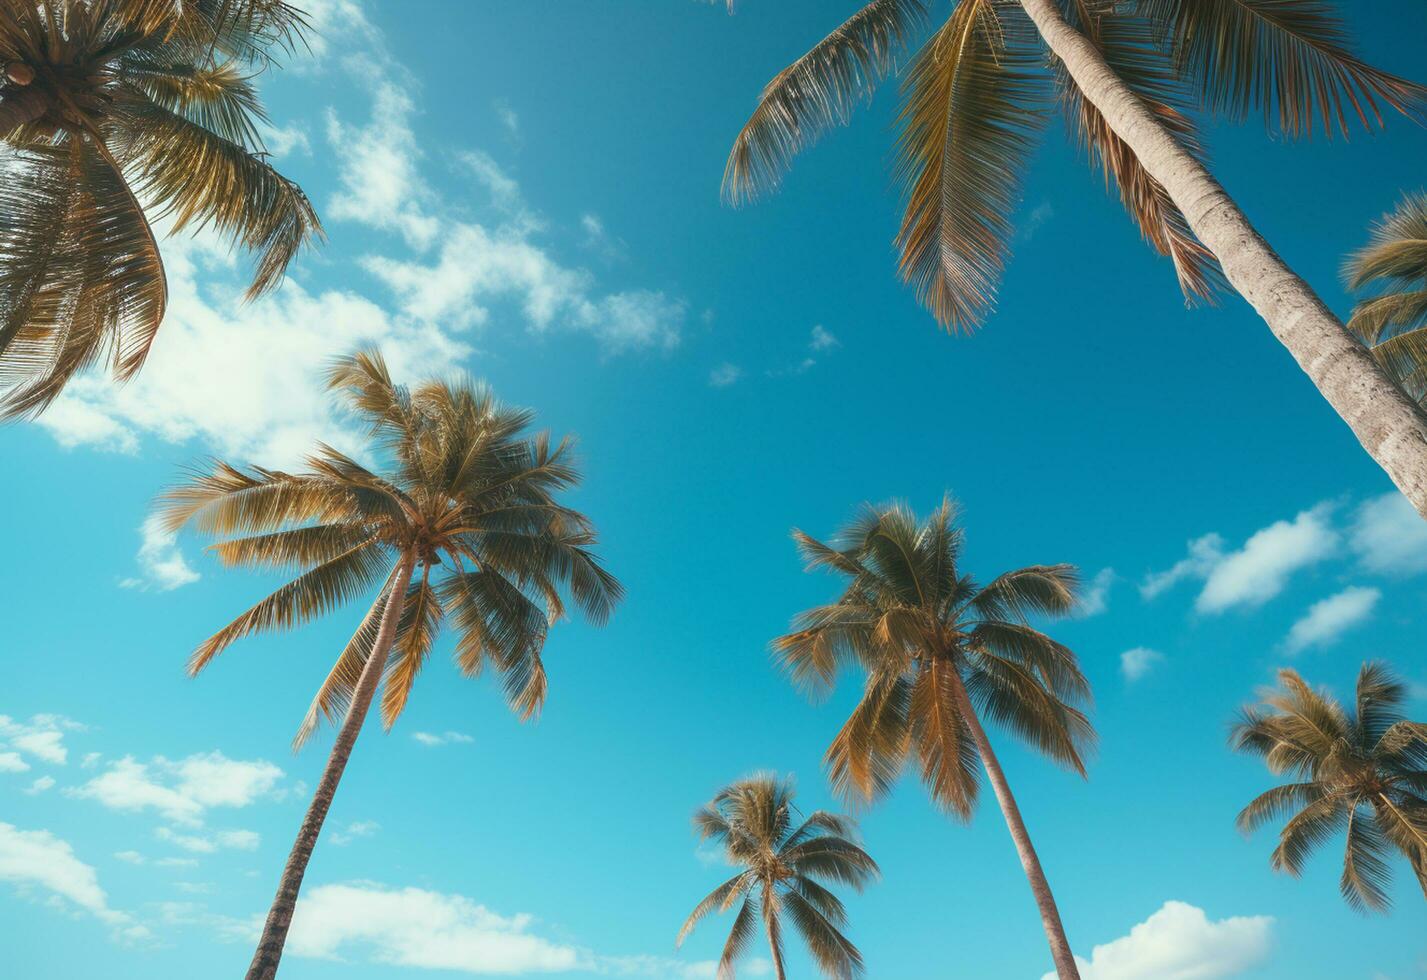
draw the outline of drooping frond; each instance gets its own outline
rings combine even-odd
[[[723,176],[723,196],[731,203],[747,202],[776,187],[794,156],[811,145],[830,126],[845,124],[857,102],[867,98],[893,67],[898,53],[905,47],[911,34],[924,23],[926,11],[923,0],[872,0],[817,45],[774,77],[764,89],[754,112],[735,139]]]
[[[1207,106],[1235,120],[1257,111],[1263,114],[1266,125],[1293,137],[1310,135],[1319,129],[1330,138],[1335,130],[1348,134],[1352,115],[1367,129],[1382,122],[1382,105],[1421,120],[1427,89],[1367,64],[1350,50],[1350,40],[1341,19],[1321,0],[1140,0],[1140,9],[1164,26],[1179,66],[1198,80]]]
[[[978,592],[970,603],[978,618],[985,620],[1022,620],[1031,615],[1059,616],[1070,614],[1077,606],[1080,580],[1078,570],[1071,564],[1029,566],[1002,574]]]
[[[863,975],[863,961],[859,951],[820,910],[811,903],[797,889],[786,889],[781,894],[782,905],[797,932],[804,940],[823,973],[833,980],[852,980]]]
[[[863,848],[842,835],[828,834],[804,841],[779,851],[779,858],[792,870],[808,879],[818,878],[825,881],[842,883],[860,890],[880,874],[877,864]]]
[[[894,672],[869,674],[863,696],[826,751],[824,759],[830,782],[835,792],[847,800],[869,802],[880,798],[889,792],[905,764],[910,745],[911,734],[909,714],[912,697],[912,685],[903,674]]]
[[[143,97],[228,141],[251,149],[260,147],[262,143],[256,124],[266,121],[266,114],[249,76],[243,74],[237,63],[231,61],[209,67],[169,62],[143,49],[137,49],[120,60],[118,68],[123,80]]]
[[[1385,216],[1372,227],[1368,245],[1348,257],[1343,271],[1351,289],[1379,293],[1358,303],[1347,326],[1371,348],[1377,360],[1419,404],[1427,400],[1427,193],[1406,194],[1393,212]]]
[[[731,906],[749,885],[751,877],[748,872],[741,872],[718,887],[701,901],[685,921],[678,934],[675,946],[681,946],[687,937],[704,917],[713,911],[724,912]]]
[[[388,578],[357,629],[319,688],[293,740],[292,747],[294,752],[300,750],[315,733],[324,718],[333,723],[339,723],[349,709],[363,669],[375,646],[382,616],[390,598],[394,572]]]
[[[546,680],[540,655],[549,626],[546,613],[504,576],[492,570],[449,574],[438,586],[442,600],[450,614],[457,633],[456,656],[458,665],[469,676],[476,676],[490,663],[501,676],[507,698],[523,719],[537,713],[544,701]]]
[[[436,590],[430,582],[430,566],[425,566],[421,579],[409,587],[402,608],[402,615],[384,676],[381,704],[382,723],[389,731],[407,704],[415,679],[424,665],[440,631],[444,616],[444,611]]]
[[[962,820],[969,821],[974,811],[980,782],[980,757],[964,719],[956,709],[953,688],[955,666],[946,658],[932,658],[931,662],[920,667],[912,687],[909,709],[913,745],[920,761],[922,780],[934,801]]]
[[[1346,843],[1340,887],[1344,898],[1350,906],[1360,911],[1386,911],[1391,903],[1387,890],[1391,877],[1391,869],[1386,860],[1388,845],[1375,825],[1371,815],[1352,808],[1347,816]]]
[[[945,24],[924,45],[912,63],[903,84],[904,106],[900,114],[895,177],[905,189],[907,207],[897,239],[902,277],[945,329],[967,332],[981,323],[994,305],[997,287],[1010,249],[1012,215],[1032,137],[1042,118],[1039,108],[1041,86],[1034,49],[1019,42],[1019,13],[988,0],[961,0]]]
[[[746,896],[731,926],[729,935],[721,953],[717,969],[718,980],[734,980],[736,962],[742,957],[749,947],[755,932],[756,922],[759,912],[758,896],[750,891]]]
[[[1021,663],[985,653],[975,658],[973,668],[966,680],[967,691],[981,716],[1007,728],[1049,758],[1082,776],[1086,776],[1085,759],[1096,743],[1094,729],[1085,713],[1056,696],[1042,677]]]

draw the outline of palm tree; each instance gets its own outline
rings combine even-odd
[[[209,227],[257,254],[249,299],[276,287],[293,255],[322,230],[316,214],[302,190],[268,164],[257,126],[266,119],[253,80],[279,50],[301,43],[304,21],[298,9],[277,0],[0,0],[0,138],[5,148],[4,180],[0,182],[0,419],[39,414],[79,371],[105,364],[120,381],[141,369],[164,315],[168,297],[164,268],[150,221],[167,217],[175,230]]]
[[[1355,290],[1374,288],[1378,294],[1357,304],[1347,326],[1370,347],[1381,364],[1419,404],[1427,405],[1427,193],[1405,194],[1395,210],[1372,227],[1369,245],[1349,257],[1344,269],[1349,286]]]
[[[1000,805],[1033,892],[1061,979],[1079,977],[1053,896],[1014,797],[981,720],[982,714],[1001,724],[1040,751],[1083,776],[1085,751],[1094,743],[1094,729],[1078,705],[1090,702],[1091,691],[1073,652],[1027,623],[1030,614],[1062,615],[1076,607],[1077,572],[1069,565],[1036,565],[1004,573],[982,587],[958,568],[963,538],[955,505],[948,499],[922,524],[906,505],[866,506],[830,546],[795,530],[794,537],[810,569],[828,569],[849,579],[838,601],[800,613],[794,631],[776,640],[773,648],[795,683],[817,695],[831,690],[840,667],[857,666],[867,673],[862,699],[825,754],[835,789],[852,798],[870,801],[886,794],[913,755],[933,801],[960,819],[970,821],[983,767]]]
[[[970,331],[990,313],[1009,252],[1021,180],[1049,98],[1055,98],[1093,165],[1117,183],[1123,201],[1149,245],[1172,259],[1187,297],[1211,295],[1222,279],[1247,299],[1394,483],[1427,517],[1427,416],[1392,381],[1301,278],[1277,256],[1206,168],[1191,110],[1200,105],[1231,120],[1261,112],[1269,125],[1289,137],[1349,128],[1349,117],[1381,122],[1380,106],[1420,115],[1427,89],[1366,64],[1350,50],[1344,25],[1318,0],[950,0],[950,12],[914,55],[903,79],[895,175],[905,192],[906,207],[899,235],[900,273],[944,327]],[[775,188],[794,156],[848,116],[895,69],[901,51],[920,35],[932,6],[928,0],[873,0],[768,83],[728,157],[723,186],[725,198],[739,204]]]
[[[327,381],[369,427],[374,446],[392,460],[393,468],[384,476],[330,447],[320,444],[300,473],[237,467],[221,461],[161,497],[160,512],[168,529],[188,526],[220,539],[212,548],[224,564],[301,572],[199,646],[187,665],[194,676],[233,642],[248,635],[296,627],[377,589],[376,598],[320,688],[294,740],[299,748],[325,717],[341,726],[290,855],[247,978],[265,980],[275,975],[307,863],[378,686],[382,686],[381,717],[388,730],[398,717],[444,623],[456,632],[455,661],[468,677],[492,667],[500,675],[508,702],[523,720],[542,707],[548,685],[541,655],[549,625],[564,615],[563,589],[596,624],[606,621],[622,590],[590,550],[597,538],[588,518],[558,502],[559,494],[579,482],[567,439],[553,446],[546,435],[527,437],[532,413],[500,406],[485,387],[469,381],[424,383],[413,392],[394,384],[379,354],[363,353],[336,362]]]
[[[856,843],[856,821],[844,815],[817,810],[795,825],[794,789],[792,779],[761,773],[729,785],[695,813],[694,824],[701,839],[722,843],[727,862],[741,870],[702,900],[682,926],[677,941],[680,946],[702,918],[715,910],[724,913],[742,900],[718,965],[718,980],[732,980],[737,960],[746,952],[761,915],[776,977],[784,980],[782,916],[784,912],[808,946],[823,973],[834,980],[851,980],[864,974],[861,953],[843,934],[847,919],[843,904],[824,883],[846,884],[859,891],[880,873],[875,861]]]
[[[1351,714],[1329,693],[1311,688],[1295,670],[1279,671],[1279,688],[1261,692],[1261,703],[1243,708],[1229,740],[1233,749],[1262,757],[1273,774],[1295,779],[1258,796],[1238,815],[1238,826],[1247,835],[1267,822],[1286,819],[1270,861],[1273,868],[1299,877],[1308,854],[1340,832],[1347,835],[1340,889],[1349,905],[1360,911],[1389,909],[1390,855],[1394,850],[1406,857],[1427,896],[1427,724],[1405,721],[1401,709],[1407,691],[1384,664],[1369,662],[1362,666],[1356,685],[1356,703]]]

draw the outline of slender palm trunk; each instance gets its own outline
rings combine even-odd
[[[786,980],[782,949],[781,939],[776,917],[776,897],[771,887],[765,885],[763,897],[763,912],[767,937],[776,980]]]
[[[1092,43],[1067,22],[1056,0],[1019,0],[1051,51],[1063,64],[1081,91],[1180,208],[1196,236],[1218,259],[1230,284],[1252,305],[1374,459],[1421,514],[1427,518],[1427,415],[1396,385],[1309,286],[1282,261],[1213,176],[1174,137],[1106,62]]]
[[[362,671],[348,712],[335,740],[330,756],[291,850],[252,962],[245,980],[272,980],[276,974],[306,868],[323,824],[382,675],[388,654],[394,641],[414,563],[414,555],[406,554],[400,560],[371,653]]]
[[[958,709],[970,731],[1007,824],[1040,913],[1058,976],[1062,980],[1081,980],[1070,945],[1067,940],[1055,900],[1014,797],[994,751],[960,678],[953,675],[952,685]]]

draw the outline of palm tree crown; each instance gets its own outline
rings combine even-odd
[[[328,376],[394,463],[392,472],[382,476],[329,446],[320,446],[299,474],[254,467],[246,471],[223,462],[163,496],[161,511],[169,528],[188,526],[223,539],[212,548],[224,564],[299,571],[298,575],[197,647],[188,667],[195,675],[231,643],[250,634],[298,626],[377,588],[378,598],[321,687],[298,735],[299,743],[312,733],[322,714],[334,719],[346,711],[401,564],[408,563],[409,586],[400,600],[401,616],[384,682],[382,716],[388,728],[396,720],[443,625],[449,621],[456,631],[455,657],[462,672],[474,677],[489,665],[499,672],[510,704],[525,718],[538,711],[546,695],[546,676],[540,655],[549,623],[563,615],[562,587],[588,616],[601,623],[621,596],[621,588],[590,550],[597,537],[587,518],[557,501],[557,495],[577,483],[569,439],[552,446],[547,436],[525,437],[532,413],[503,407],[480,384],[429,382],[410,392],[394,383],[378,354],[361,354],[337,362]]]
[[[903,73],[894,174],[907,199],[898,243],[900,274],[944,327],[971,330],[989,315],[1010,249],[1022,176],[1053,101],[1093,166],[1118,186],[1121,200],[1149,245],[1172,260],[1186,297],[1212,297],[1222,279],[1214,256],[1199,242],[1178,206],[1055,58],[1047,54],[1019,4],[1005,0],[870,0],[817,45],[770,80],[734,143],[725,168],[723,190],[728,201],[741,204],[775,188],[794,158],[832,126],[847,123],[853,109],[896,69],[903,50],[924,38]],[[1349,117],[1380,122],[1380,104],[1416,115],[1427,90],[1362,62],[1352,51],[1342,21],[1319,0],[1057,0],[1058,9],[1184,147],[1201,156],[1201,142],[1191,112],[1201,106],[1233,120],[1258,112],[1272,128],[1291,136],[1347,129]],[[934,10],[940,21],[927,31]]]
[[[1094,742],[1093,728],[1078,706],[1089,702],[1091,692],[1072,651],[1027,623],[1028,614],[1064,615],[1075,607],[1077,578],[1071,565],[1038,565],[1007,572],[983,586],[957,568],[964,537],[949,499],[922,524],[906,506],[868,507],[828,546],[798,531],[794,535],[810,569],[831,569],[849,580],[838,601],[799,614],[795,631],[775,641],[775,651],[796,682],[816,693],[830,689],[841,666],[859,666],[867,673],[863,698],[826,752],[834,786],[851,797],[871,800],[887,792],[913,754],[932,799],[958,816],[970,819],[979,787],[978,752],[958,690],[964,689],[978,713],[1004,724],[1050,757],[1083,775],[1085,750]]]
[[[1350,288],[1378,293],[1358,303],[1347,326],[1371,347],[1378,360],[1418,403],[1427,407],[1427,193],[1406,194],[1395,209],[1372,228],[1369,245],[1349,257],[1344,269]]]
[[[0,0],[0,135],[8,154],[0,195],[0,418],[42,411],[77,372],[106,363],[117,379],[127,379],[141,368],[164,315],[168,295],[164,271],[150,219],[170,218],[174,229],[210,227],[258,255],[250,297],[277,287],[292,256],[322,229],[304,192],[268,164],[257,126],[266,119],[252,78],[272,60],[272,52],[301,43],[304,20],[298,9],[279,0]]]
[[[1340,887],[1345,900],[1356,909],[1385,911],[1389,906],[1390,854],[1394,850],[1406,857],[1427,896],[1427,725],[1405,720],[1401,710],[1407,691],[1384,664],[1365,663],[1358,676],[1354,708],[1350,712],[1326,692],[1313,689],[1293,670],[1279,671],[1279,688],[1262,692],[1261,703],[1243,708],[1230,736],[1233,749],[1262,757],[1272,773],[1297,780],[1262,793],[1238,815],[1238,827],[1247,834],[1268,822],[1287,818],[1270,860],[1273,868],[1298,877],[1309,854],[1341,831],[1347,836]]]
[[[722,844],[727,862],[741,870],[700,902],[681,928],[677,941],[680,945],[700,920],[712,911],[726,912],[742,900],[719,962],[719,980],[733,977],[736,960],[748,949],[761,916],[778,976],[782,977],[782,916],[784,912],[807,944],[826,977],[846,980],[863,975],[862,955],[842,933],[848,919],[842,902],[826,887],[826,883],[846,884],[859,891],[880,873],[874,860],[856,843],[856,822],[841,814],[818,810],[798,822],[794,805],[792,780],[760,773],[730,785],[696,813],[693,821],[701,838]]]

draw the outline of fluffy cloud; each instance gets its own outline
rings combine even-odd
[[[1132,683],[1141,679],[1149,673],[1155,665],[1161,662],[1165,659],[1162,653],[1146,647],[1136,647],[1122,653],[1120,659],[1121,671],[1126,680]]]
[[[1145,921],[1133,927],[1128,935],[1094,948],[1089,961],[1076,957],[1083,980],[1213,980],[1236,976],[1264,962],[1271,951],[1273,918],[1265,916],[1235,917],[1211,922],[1203,910],[1182,902],[1170,901]],[[1055,975],[1049,972],[1042,980],[1055,980]]]
[[[0,754],[0,771],[20,772],[28,770],[29,766],[21,759],[20,754],[52,765],[65,765],[69,754],[62,741],[67,731],[83,731],[85,726],[63,716],[51,714],[34,715],[28,722],[21,722],[0,714],[0,737],[7,739],[12,750]]]
[[[23,791],[26,795],[38,795],[50,789],[56,784],[56,780],[52,777],[47,775],[38,778],[33,781],[30,786]]]
[[[809,348],[815,352],[824,352],[840,346],[838,338],[820,324],[812,327]]]
[[[120,584],[124,587],[144,589],[153,588],[163,591],[169,591],[197,581],[200,575],[190,567],[177,545],[177,534],[165,529],[159,516],[150,516],[140,528],[141,544],[136,557],[141,573],[140,577],[124,579]]]
[[[1356,511],[1350,533],[1350,544],[1365,569],[1384,574],[1409,574],[1427,571],[1427,524],[1402,494],[1394,491],[1363,503]]]
[[[192,755],[176,762],[158,756],[146,764],[127,756],[112,763],[103,773],[75,789],[66,791],[77,797],[95,800],[108,808],[124,811],[154,810],[172,822],[191,827],[201,826],[207,810],[214,807],[243,808],[272,793],[284,772],[266,760],[232,760],[217,751]]]
[[[16,751],[0,751],[0,773],[16,773],[28,771],[30,767]]]
[[[1381,596],[1379,588],[1353,586],[1313,604],[1303,616],[1293,624],[1285,641],[1285,648],[1292,654],[1313,646],[1326,646],[1336,641],[1346,630],[1370,617]]]
[[[1210,534],[1190,542],[1188,555],[1168,570],[1147,576],[1140,588],[1145,598],[1152,598],[1183,580],[1202,579],[1204,584],[1194,606],[1201,613],[1220,613],[1237,606],[1257,607],[1278,596],[1294,573],[1333,555],[1340,545],[1340,536],[1330,523],[1331,505],[1322,504],[1298,514],[1292,521],[1280,520],[1256,532],[1237,550],[1225,552],[1223,538],[1217,534]]]
[[[0,880],[11,882],[23,893],[39,890],[60,905],[81,909],[113,927],[120,938],[138,940],[148,937],[148,930],[134,924],[127,914],[110,908],[105,891],[100,887],[95,869],[78,858],[70,844],[46,830],[22,830],[8,823],[0,822]]]
[[[453,731],[448,731],[440,734],[418,731],[412,734],[412,738],[420,744],[427,747],[436,747],[449,744],[468,744],[475,741],[472,737],[464,733]]]

